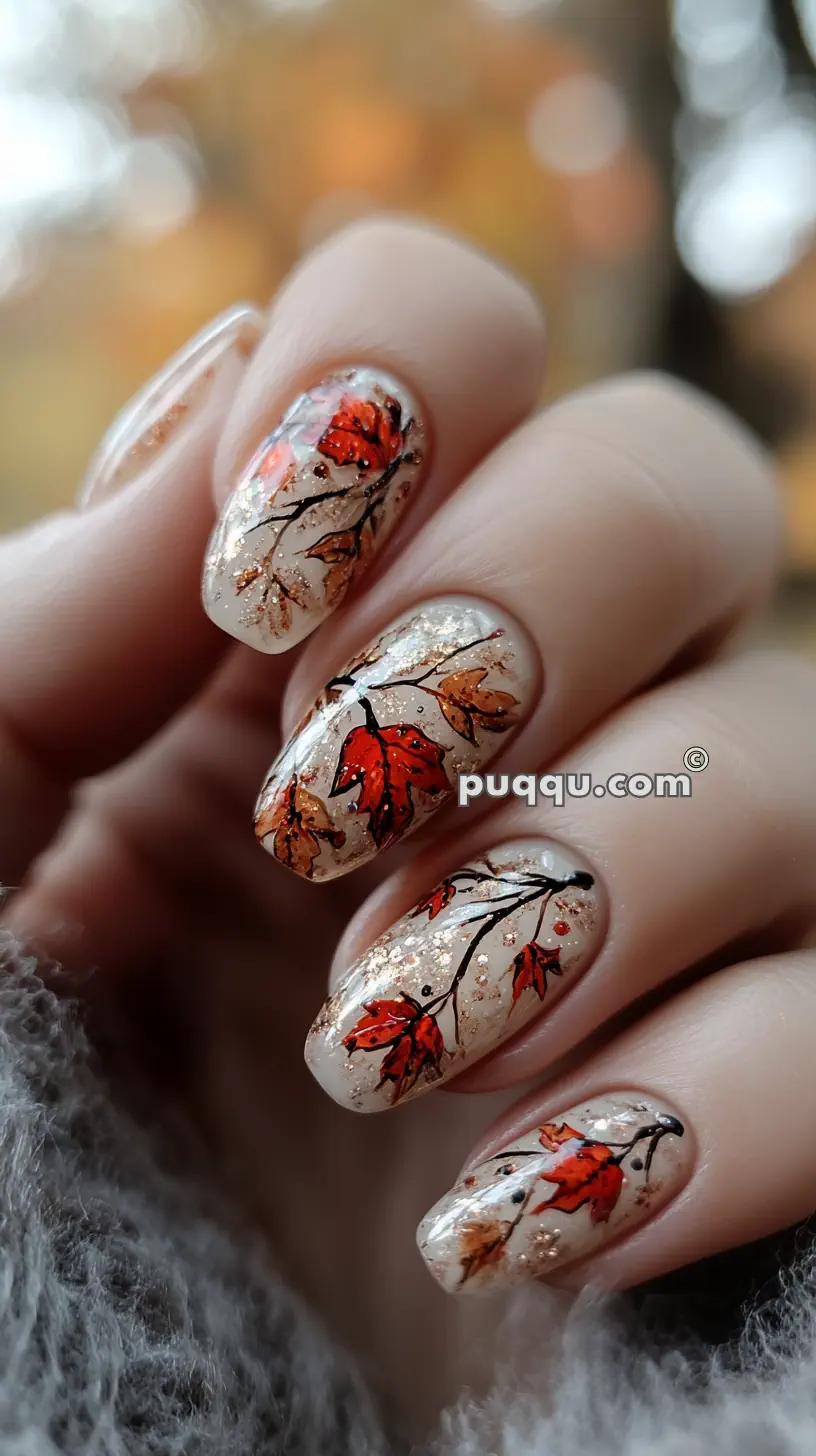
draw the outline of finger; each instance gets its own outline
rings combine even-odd
[[[116,494],[144,474],[160,456],[166,468],[171,465],[173,452],[184,443],[189,427],[213,402],[214,392],[224,397],[225,375],[229,386],[234,390],[240,365],[251,357],[263,332],[264,316],[252,305],[239,303],[218,316],[171,358],[118,415],[104,437],[90,463],[79,493],[79,503],[86,508]]]
[[[569,1282],[621,1287],[651,1279],[680,1266],[761,1237],[804,1218],[816,1205],[816,1153],[810,1133],[816,1111],[816,1075],[812,1051],[816,1016],[816,957],[810,951],[740,964],[701,983],[641,1022],[574,1074],[513,1108],[474,1153],[464,1176],[422,1221],[419,1247],[434,1274],[448,1290],[475,1291],[566,1269]]]
[[[317,880],[344,873],[392,844],[450,799],[457,776],[484,767],[526,721],[501,765],[509,772],[526,771],[549,761],[604,713],[664,669],[695,638],[739,617],[767,586],[775,558],[776,527],[770,478],[762,453],[727,416],[673,383],[636,377],[593,390],[529,423],[502,445],[440,510],[383,577],[337,627],[330,642],[316,642],[303,656],[288,687],[289,718],[317,683],[326,689],[273,766],[261,796],[255,828],[268,850],[291,867]],[[362,647],[344,668],[343,656]]]
[[[541,1074],[624,1010],[731,943],[776,927],[780,938],[816,903],[816,672],[800,659],[758,653],[701,671],[636,700],[561,764],[582,795],[533,808],[518,799],[424,856],[380,891],[372,911],[364,908],[355,933],[365,937],[350,965],[354,927],[346,942],[334,993],[309,1036],[306,1060],[329,1094],[365,1112],[417,1095],[470,1069],[456,1090],[483,1090],[512,1085]],[[690,741],[704,742],[711,759],[705,771],[687,778],[689,797],[678,797],[673,774],[666,794],[641,792],[681,766]],[[592,789],[629,780],[642,791],[621,798]]]
[[[203,376],[182,359],[181,398],[191,406],[180,419],[178,371],[165,376],[161,389],[148,394],[123,433],[115,426],[114,445],[100,456],[84,492],[85,512],[57,515],[0,543],[0,879],[13,883],[62,817],[72,781],[117,761],[164,721],[192,693],[223,652],[223,642],[199,610],[196,584],[211,517],[208,481],[214,443],[244,365],[234,333],[221,334],[221,352],[214,359],[215,339],[205,352]],[[176,422],[164,437],[166,449],[156,448],[163,398],[170,401],[164,414]],[[244,327],[250,327],[253,315],[242,309]]]
[[[222,508],[209,550],[204,575],[204,606],[218,626],[262,652],[282,652],[304,638],[339,605],[391,536],[402,514],[416,501],[402,539],[503,434],[525,417],[539,395],[543,365],[543,329],[538,307],[524,288],[496,265],[444,234],[400,221],[380,220],[350,227],[307,258],[277,297],[267,335],[248,373],[219,450],[215,476],[216,503]]]

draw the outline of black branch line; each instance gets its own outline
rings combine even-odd
[[[360,543],[366,523],[370,520],[374,531],[376,512],[384,504],[390,485],[403,465],[412,462],[415,452],[404,449],[415,421],[410,417],[402,430],[403,449],[378,477],[363,484],[359,477],[353,482],[294,501],[290,507],[281,513],[268,515],[256,522],[243,533],[245,538],[274,525],[281,525],[273,543],[258,564],[256,575],[251,568],[240,575],[245,579],[239,591],[264,574],[269,574],[269,564],[289,528],[319,506],[335,500],[358,497],[367,503],[357,521],[341,529],[354,533],[354,556],[359,553]],[[337,534],[337,530],[328,532],[307,550],[313,552],[329,536]],[[275,579],[285,595],[294,600],[276,575]]]
[[[368,693],[390,691],[400,688],[415,688],[439,701],[445,696],[435,688],[427,686],[428,679],[438,675],[454,659],[504,635],[503,629],[498,629],[485,636],[474,639],[445,654],[426,669],[414,677],[395,678],[384,682],[366,684],[364,694],[359,695],[356,700],[366,716],[366,724],[373,732],[380,727]],[[357,689],[359,685],[353,671],[333,677],[327,684],[326,692],[347,687]],[[364,660],[355,671],[376,665],[377,658]]]
[[[464,926],[482,921],[464,952],[449,985],[445,990],[421,1004],[422,1012],[438,1017],[449,1003],[453,1013],[455,1042],[460,1045],[459,1027],[458,992],[479,947],[502,922],[541,897],[538,919],[532,939],[536,939],[553,896],[572,888],[588,890],[594,886],[594,878],[586,871],[575,871],[562,879],[530,873],[526,886],[484,901],[470,901],[472,907],[483,905],[487,907],[461,922]],[[480,882],[503,883],[503,875],[494,876],[476,871],[462,871],[450,877],[448,883],[453,883],[466,877]]]
[[[640,1128],[628,1142],[622,1144],[589,1137],[580,1137],[579,1146],[586,1147],[620,1148],[619,1152],[610,1156],[606,1161],[606,1166],[620,1166],[642,1140],[650,1139],[644,1165],[644,1173],[647,1180],[656,1150],[662,1138],[668,1135],[683,1136],[684,1128],[680,1120],[668,1115],[661,1115],[656,1121]],[[537,1179],[533,1179],[521,1198],[516,1194],[513,1199],[518,1205],[512,1217],[503,1222],[500,1234],[490,1243],[487,1253],[492,1261],[500,1250],[505,1248],[524,1217],[537,1186]],[[540,1149],[505,1149],[491,1157],[488,1161],[499,1162],[530,1157],[541,1158]],[[479,1260],[464,1260],[464,1267],[459,1283],[461,1288],[471,1276],[474,1264]]]
[[[638,1143],[645,1139],[649,1140],[644,1166],[644,1173],[647,1178],[659,1143],[667,1135],[682,1137],[685,1130],[681,1121],[670,1114],[660,1114],[656,1120],[639,1128],[628,1141],[622,1143],[579,1134],[579,1146],[587,1147],[619,1148],[619,1152],[611,1156],[607,1161],[607,1166],[620,1166],[634,1150]],[[493,1155],[490,1161],[506,1161],[510,1159],[530,1157],[542,1157],[539,1149],[505,1149],[500,1153]]]

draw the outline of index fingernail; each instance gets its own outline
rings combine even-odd
[[[204,607],[217,626],[261,652],[280,653],[301,641],[337,608],[386,541],[424,472],[428,436],[419,407],[411,392],[391,375],[365,365],[335,370],[295,399],[274,431],[264,439],[236,481],[215,528],[206,559],[203,586]]]

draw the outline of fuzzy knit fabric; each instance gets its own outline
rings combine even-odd
[[[264,1456],[379,1455],[384,1450],[365,1387],[292,1295],[278,1284],[251,1250],[242,1247],[214,1222],[194,1188],[162,1170],[148,1139],[112,1101],[93,1071],[79,1018],[39,982],[32,967],[6,947],[0,965],[0,1451],[6,1456]]]
[[[42,985],[33,966],[4,948],[0,1004],[0,1456],[379,1456],[402,1456],[407,1447],[388,1441],[363,1382],[297,1299],[269,1272],[261,1258],[214,1219],[206,1196],[164,1169],[148,1137],[115,1103],[93,1068],[79,1018]],[[633,1302],[579,1299],[570,1310],[548,1292],[522,1292],[512,1304],[497,1347],[503,1353],[491,1393],[478,1401],[466,1395],[414,1449],[415,1456],[766,1456],[812,1456],[816,1451],[816,1259],[805,1250],[782,1270],[775,1254],[768,1265],[774,1292],[744,1317],[739,1333],[712,1346],[668,1338],[665,1312],[678,1302],[658,1290]]]

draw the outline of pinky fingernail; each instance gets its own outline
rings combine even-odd
[[[238,304],[218,316],[193,337],[123,409],[104,437],[88,469],[77,499],[80,506],[87,508],[119,492],[142,473],[182,433],[191,420],[205,408],[220,375],[230,359],[247,359],[254,351],[264,327],[264,315],[250,304]]]
[[[678,1194],[690,1176],[694,1156],[692,1139],[676,1113],[635,1093],[620,1092],[592,1099],[530,1129],[493,1156],[470,1169],[421,1221],[417,1236],[419,1249],[430,1271],[448,1293],[483,1293],[534,1278],[544,1278],[589,1255],[643,1223]]]

